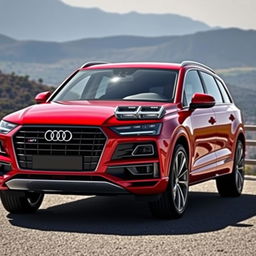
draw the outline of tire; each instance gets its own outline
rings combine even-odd
[[[0,193],[0,197],[3,205],[6,210],[11,213],[31,213],[35,212],[39,208],[42,203],[45,194],[32,192],[14,191],[1,191]]]
[[[189,174],[188,165],[189,161],[187,153],[185,149],[181,144],[176,145],[172,159],[171,167],[167,189],[160,197],[157,201],[149,202],[149,206],[152,214],[155,217],[165,219],[171,219],[180,218],[184,213],[187,206],[188,196],[189,186],[188,188]]]
[[[245,160],[244,147],[243,143],[239,140],[237,143],[234,161],[233,170],[231,174],[225,175],[217,178],[216,181],[216,185],[220,196],[225,197],[237,197],[241,195],[243,189],[244,181],[244,168]]]

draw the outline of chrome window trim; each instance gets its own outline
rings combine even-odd
[[[223,85],[230,98],[231,102],[232,103],[224,103],[226,102],[216,104],[215,106],[228,105],[234,104],[233,98],[232,97],[225,83],[217,74],[209,72],[209,71],[199,67],[190,67],[192,68],[187,68],[185,71],[185,73],[182,86],[182,91],[181,100],[180,102],[182,106],[183,111],[185,109],[189,109],[189,106],[185,106],[183,105],[184,93],[186,77],[188,72],[193,70],[201,72],[200,71],[207,73],[212,76],[214,77],[212,78],[218,79]],[[205,91],[205,89],[203,83],[202,85]],[[198,73],[199,77],[200,79],[200,75]]]

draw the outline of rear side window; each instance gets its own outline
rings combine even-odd
[[[224,85],[217,79],[216,80],[217,82],[220,90],[222,94],[224,102],[227,103],[231,103],[231,100],[225,88],[224,89]]]
[[[200,72],[201,75],[204,82],[205,87],[207,92],[207,94],[209,94],[214,97],[217,104],[219,103],[223,103],[223,100],[219,89],[217,84],[216,83],[215,79],[210,75],[206,73],[202,72]]]
[[[184,85],[183,104],[183,106],[189,106],[190,102],[191,104],[192,96],[196,93],[204,93],[204,90],[199,76],[197,71],[193,70],[190,70],[186,75]]]

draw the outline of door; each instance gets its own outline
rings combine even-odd
[[[208,94],[212,95],[215,98],[216,104],[213,108],[215,114],[216,120],[215,126],[216,130],[215,139],[215,146],[214,150],[216,154],[216,158],[217,170],[219,174],[227,173],[231,171],[232,165],[232,147],[234,139],[232,135],[232,125],[235,120],[235,116],[233,110],[233,104],[231,104],[230,99],[225,91],[225,89],[220,81],[215,79],[213,76],[204,72],[199,72],[202,77],[204,85]]]
[[[195,93],[205,93],[205,90],[200,79],[198,71],[194,70],[191,70],[186,73],[184,82],[183,101],[184,110],[188,112],[189,124],[190,135],[192,148],[191,146],[192,155],[191,168],[190,182],[192,183],[206,178],[211,177],[216,170],[216,166],[215,143],[216,129],[215,125],[216,119],[215,114],[212,108],[205,108],[192,110],[188,108],[191,102],[192,98]]]

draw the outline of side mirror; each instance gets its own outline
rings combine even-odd
[[[213,96],[207,94],[195,93],[192,98],[192,100],[190,104],[190,109],[205,108],[210,108],[214,106],[215,104],[215,100]]]
[[[45,103],[51,95],[51,92],[49,91],[45,91],[47,92],[43,92],[36,95],[35,100],[37,104]]]

